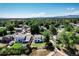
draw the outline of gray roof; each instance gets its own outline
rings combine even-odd
[[[2,37],[0,37],[0,40],[2,40]]]
[[[15,28],[15,30],[22,30],[22,28]]]

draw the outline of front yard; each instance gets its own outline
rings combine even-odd
[[[33,43],[32,42],[31,47],[36,47],[40,48],[45,46],[46,43],[45,42],[43,43]]]
[[[14,46],[13,44],[12,48],[17,49],[18,49],[22,47],[22,43],[14,43]]]

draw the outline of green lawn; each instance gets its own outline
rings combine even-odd
[[[33,43],[32,42],[31,47],[44,47],[46,43]]]
[[[22,43],[14,43],[14,46],[13,44],[12,48],[17,49],[18,49],[22,47]]]
[[[33,43],[32,42],[31,47],[44,47],[46,43]],[[17,49],[21,48],[23,44],[21,43],[15,43],[12,47],[12,48]]]

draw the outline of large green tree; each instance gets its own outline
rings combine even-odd
[[[56,35],[57,35],[57,31],[56,27],[53,26],[55,25],[50,25],[50,28],[51,34]]]
[[[77,40],[76,36],[74,32],[65,31],[61,32],[58,36],[57,45],[60,47],[66,48],[68,50],[66,51],[70,51],[68,52],[75,55],[76,51],[77,51],[75,47],[76,42]]]

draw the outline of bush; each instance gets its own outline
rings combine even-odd
[[[0,36],[8,35],[7,34],[6,28],[0,28]]]
[[[53,35],[57,35],[57,29],[52,25],[50,25],[50,30]]]
[[[76,28],[76,33],[79,33],[79,27]]]
[[[14,29],[15,31],[14,26],[15,25],[9,24],[11,25],[7,25],[7,30],[10,31],[10,34],[14,33]]]
[[[53,51],[54,49],[54,47],[51,42],[50,42],[46,43],[45,49],[46,48],[48,50]]]
[[[41,34],[45,36],[45,40],[43,41],[48,42],[49,42],[50,36],[50,32],[46,30],[45,31],[41,33]]]
[[[28,55],[32,52],[30,47],[26,45],[26,46],[23,47],[23,45],[22,47],[18,45],[22,45],[20,44],[18,43],[17,45],[20,47],[17,47],[14,46],[10,48],[5,47],[1,49],[0,50],[0,55],[4,56],[15,55],[19,55],[24,54]],[[15,44],[15,45],[16,45],[16,44]]]
[[[38,25],[32,25],[31,28],[31,34],[39,34],[40,33],[40,29]]]
[[[77,39],[74,32],[70,32],[66,31],[67,32],[63,31],[65,32],[60,33],[58,37],[57,43],[57,47],[61,49],[63,48],[67,49],[66,52],[69,51],[67,52],[75,55],[77,54],[75,54],[77,51],[75,46]]]
[[[63,32],[59,34],[58,39],[58,43],[66,46],[67,47],[71,47],[72,46],[73,48],[75,43],[76,45],[76,39],[77,41],[75,34],[76,33],[70,32],[65,31],[67,32],[65,32],[64,30]]]
[[[74,27],[73,26],[69,24],[65,24],[65,31],[73,31],[74,29]]]
[[[46,31],[40,33],[45,36],[50,36],[50,32],[48,30],[44,30]]]

